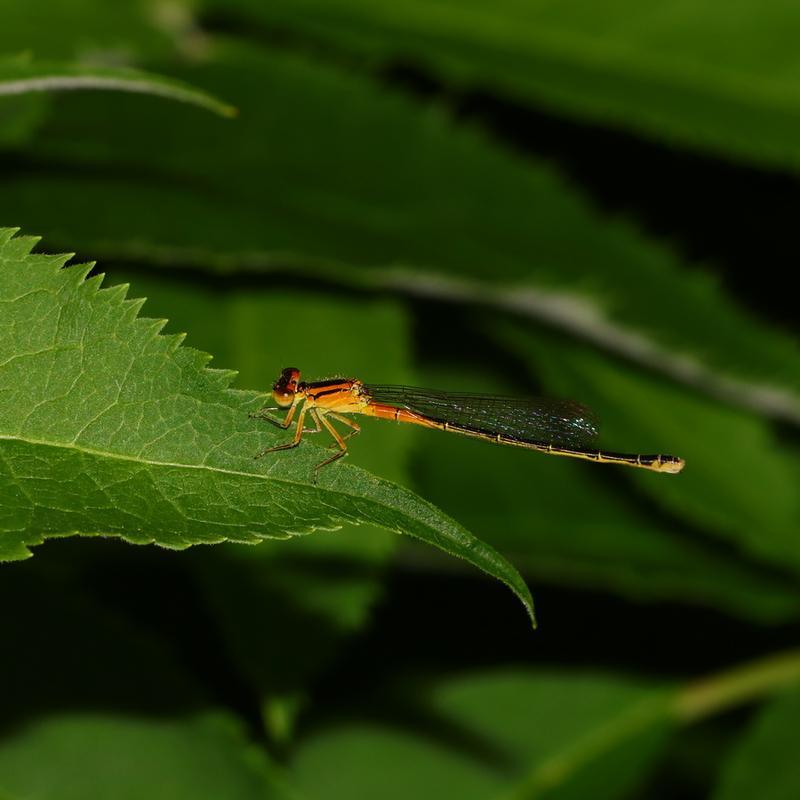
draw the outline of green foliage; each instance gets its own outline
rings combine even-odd
[[[514,785],[514,796],[580,797],[593,760],[637,735],[639,747],[627,749],[627,766],[615,776],[616,788],[603,797],[621,796],[641,774],[658,748],[659,735],[642,737],[664,706],[664,687],[645,686],[603,675],[572,675],[507,671],[466,677],[424,688],[411,704],[411,711],[380,722],[370,721],[368,708],[355,709],[355,717],[310,736],[298,754],[290,772],[308,796],[337,798],[374,796],[435,798],[451,793],[467,799],[502,796]],[[432,732],[427,740],[419,735],[423,724]],[[397,698],[397,707],[409,705],[408,698]],[[418,767],[412,771],[405,767],[410,762]]]
[[[334,535],[305,536],[255,548],[228,547],[194,552],[191,563],[207,592],[214,614],[237,662],[262,699],[264,717],[271,734],[279,739],[286,737],[310,679],[324,670],[338,653],[342,641],[360,629],[380,592],[382,573],[395,550],[396,536],[376,527],[346,526]],[[280,364],[303,364],[307,375],[321,377],[348,370],[341,356],[345,353],[367,371],[401,384],[410,381],[409,326],[405,310],[395,302],[340,299],[333,304],[325,294],[290,290],[246,289],[237,285],[205,287],[178,280],[135,275],[138,289],[149,295],[147,310],[157,316],[171,314],[170,328],[192,331],[191,342],[204,351],[214,352],[219,363],[239,366],[238,386],[263,385],[266,370],[275,368],[261,343],[273,341],[275,321],[291,318],[299,307],[328,333],[323,348],[315,329],[304,325],[274,344]],[[365,422],[366,434],[374,447],[353,439],[350,445],[359,464],[399,482],[409,479],[404,465],[410,446],[409,431]],[[305,642],[314,636],[314,660],[308,660]],[[263,609],[278,606],[285,610],[280,614],[263,614]],[[285,642],[279,658],[275,658],[274,641]],[[218,323],[208,326],[210,317]]]
[[[236,42],[218,46],[215,61],[181,72],[186,80],[227,98],[242,111],[242,125],[232,132],[228,121],[198,118],[179,106],[162,108],[159,125],[147,128],[138,123],[145,111],[135,98],[70,98],[69,107],[59,104],[50,125],[40,127],[23,156],[32,160],[33,175],[9,177],[10,194],[0,197],[0,214],[22,214],[28,225],[57,247],[81,249],[113,258],[261,273],[287,269],[361,287],[478,299],[496,303],[507,313],[545,308],[536,314],[560,329],[600,341],[603,345],[745,403],[748,387],[727,386],[717,374],[776,385],[789,395],[779,406],[784,416],[800,420],[800,356],[795,340],[760,325],[733,304],[706,273],[683,271],[675,255],[625,225],[596,215],[577,192],[542,164],[490,147],[484,136],[458,128],[436,109],[417,109],[409,100],[382,92],[367,80],[280,52],[260,51]],[[102,201],[110,190],[120,202],[112,208]],[[314,132],[326,130],[326,147],[320,148]],[[160,175],[159,182],[142,181],[142,174]],[[169,215],[152,213],[159,206],[170,207]]]
[[[726,409],[681,387],[636,372],[577,345],[513,330],[508,340],[558,394],[580,397],[592,407],[608,409],[603,418],[604,442],[617,448],[663,452],[675,447],[691,466],[680,481],[654,484],[650,475],[633,475],[638,488],[674,514],[728,539],[777,565],[800,569],[800,556],[796,534],[800,521],[800,496],[797,491],[798,462],[790,450],[784,450],[764,419],[731,409]]]
[[[112,90],[148,94],[196,105],[223,116],[235,116],[236,110],[204,92],[178,81],[136,70],[104,67],[86,67],[60,63],[31,62],[27,59],[0,60],[0,96],[25,94],[32,92],[90,90]]]
[[[10,743],[0,747],[0,772],[6,797],[69,800],[91,797],[116,797],[126,800],[135,800],[146,797],[188,800],[200,797],[224,797],[233,800],[251,800],[286,796],[263,755],[247,742],[240,725],[226,713],[204,714],[194,719],[159,721],[107,715],[66,715],[45,719],[19,732]]]
[[[154,3],[149,0],[122,0],[112,3],[105,3],[98,0],[75,0],[68,5],[56,0],[38,0],[30,3],[6,3],[3,8],[4,24],[0,28],[0,51],[14,55],[20,52],[32,52],[36,58],[66,59],[109,64],[130,63],[143,55],[156,56],[175,52],[179,32],[190,20],[180,4]]]
[[[512,558],[524,574],[562,583],[608,588],[633,598],[681,599],[723,607],[730,612],[767,620],[796,618],[800,596],[794,578],[780,580],[691,534],[689,508],[709,517],[709,506],[704,500],[714,492],[731,491],[710,509],[731,509],[722,521],[705,519],[716,535],[738,539],[758,553],[770,551],[778,565],[795,556],[790,533],[795,527],[792,478],[778,469],[782,459],[774,445],[770,446],[763,423],[727,409],[724,415],[739,422],[740,430],[723,430],[712,440],[709,419],[723,425],[719,407],[684,390],[636,375],[622,364],[605,362],[597,353],[577,366],[582,349],[538,332],[535,336],[515,326],[500,339],[529,359],[529,369],[544,377],[557,395],[580,397],[594,407],[608,409],[602,421],[602,436],[609,449],[674,450],[688,457],[689,465],[678,481],[665,482],[661,476],[625,472],[615,475],[599,474],[594,467],[493,447],[454,437],[444,437],[419,448],[415,461],[425,495]],[[744,433],[755,428],[760,438],[749,462],[763,465],[741,474],[727,446],[745,441]],[[492,389],[490,377],[445,372],[446,383],[454,388]],[[712,463],[704,468],[691,432],[701,426],[708,431]],[[760,505],[762,526],[747,517]],[[687,408],[685,420],[674,419],[681,401]],[[496,525],[498,507],[504,509],[505,526]],[[531,486],[535,487],[535,515],[531,516]],[[635,416],[639,408],[648,409],[642,421]],[[431,371],[427,383],[443,376]],[[751,495],[750,503],[742,501],[742,491]],[[725,482],[716,478],[720,471],[729,477]],[[768,519],[776,520],[772,530],[765,526]]]
[[[798,196],[796,9],[784,0],[719,7],[710,2],[437,2],[196,0],[39,0],[2,6],[0,35],[0,556],[0,607],[4,608],[0,798],[202,797],[427,797],[661,800],[668,797],[795,798],[800,601],[800,353],[791,298],[776,266],[797,260],[792,223]],[[336,376],[466,391],[569,397],[593,407],[602,422],[599,445],[613,450],[675,453],[688,463],[678,477],[583,463],[367,418],[349,457],[312,477],[329,441],[309,434],[297,450],[253,460],[252,455],[292,435],[249,417],[287,364],[311,380]],[[510,593],[471,566],[506,581],[530,610],[533,588],[542,625],[532,634]],[[73,251],[102,264],[107,280],[52,254]],[[6,225],[44,236],[38,255]]]
[[[359,0],[282,0],[265,4],[256,0],[203,0],[205,8],[239,19],[243,31],[259,22],[265,35],[275,30],[294,36],[305,46],[378,65],[411,58],[453,88],[490,87],[500,95],[533,106],[634,131],[650,137],[739,158],[796,169],[800,163],[796,82],[800,63],[793,33],[800,19],[796,5],[788,0],[743,3],[721,10],[717,0],[700,0],[652,5],[623,0],[567,2],[501,0],[490,7],[478,0],[446,0],[434,3],[418,0],[397,3],[366,3]]]
[[[793,734],[797,731],[800,724],[800,694],[796,689],[772,700],[738,743],[723,769],[719,789],[714,796],[715,800],[738,800],[749,797],[758,796],[768,800],[788,800],[797,796],[800,791],[800,766]]]

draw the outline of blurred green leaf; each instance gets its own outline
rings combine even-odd
[[[179,569],[186,556],[138,548],[134,550],[112,540],[61,540],[44,549],[36,558],[4,566],[0,589],[0,605],[7,610],[3,617],[4,658],[0,660],[0,685],[27,689],[4,692],[0,752],[0,795],[16,799],[75,798],[225,797],[276,796],[275,769],[246,737],[235,715],[218,710],[218,677],[228,681],[224,660],[215,657],[206,640],[197,638],[197,630],[210,631],[201,598],[191,590]]]
[[[664,514],[659,505],[633,489],[616,468],[580,463],[506,447],[498,447],[456,436],[429,432],[420,437],[414,465],[420,491],[440,507],[457,514],[476,533],[506,553],[525,576],[565,585],[599,587],[639,600],[669,600],[713,606],[752,619],[772,622],[799,616],[800,594],[791,580],[781,580],[698,539],[696,530],[683,526],[680,516]],[[519,394],[519,387],[505,384],[501,375],[482,375],[464,363],[458,373],[437,366],[426,383],[436,380],[442,388]],[[683,480],[687,473],[674,477],[648,476],[645,482],[653,496],[665,489],[661,481]],[[546,338],[542,347],[552,347],[553,361],[560,361],[560,342]],[[548,369],[546,386],[566,390]],[[516,330],[507,339],[527,355],[526,344],[516,345],[520,335]],[[620,431],[620,440],[632,431]],[[664,446],[673,446],[664,436]]]
[[[401,3],[348,0],[280,0],[266,4],[257,0],[203,0],[203,5],[228,21],[239,18],[242,32],[252,32],[252,21],[261,23],[263,36],[281,36],[298,47],[338,48],[338,54],[349,54],[378,65],[410,62],[456,88],[491,89],[513,100],[691,147],[766,164],[800,166],[800,102],[797,92],[800,68],[795,32],[800,21],[797,5],[787,0],[770,0],[726,6],[723,14],[717,0],[672,0],[654,5],[625,0],[567,2],[502,0],[488,5],[477,0],[413,0]]]
[[[38,58],[78,60],[109,65],[127,64],[146,54],[164,56],[175,52],[177,34],[189,25],[188,8],[182,3],[169,0],[70,0],[69,4],[56,0],[31,0],[24,2],[7,2],[2,5],[3,23],[0,27],[0,54],[17,55],[22,49]]]
[[[541,375],[550,389],[558,395],[577,399],[595,410],[602,421],[601,443],[608,449],[632,452],[670,452],[686,459],[686,469],[678,476],[665,476],[631,469],[624,473],[633,486],[653,499],[657,504],[700,528],[737,545],[740,549],[778,567],[800,570],[800,546],[796,535],[800,521],[800,496],[797,491],[800,465],[789,449],[785,449],[764,419],[720,405],[676,385],[626,366],[578,344],[509,325],[502,340],[528,360],[532,373]]]
[[[113,534],[133,543],[156,543],[173,548],[228,540],[254,543],[263,538],[283,538],[335,526],[343,521],[369,522],[422,539],[487,571],[510,586],[532,616],[531,594],[510,563],[412,493],[353,467],[336,465],[315,484],[313,474],[323,452],[313,444],[257,462],[252,454],[286,437],[247,417],[247,412],[258,408],[258,394],[229,390],[231,373],[206,369],[207,355],[180,346],[181,337],[158,336],[163,322],[136,318],[143,301],[124,301],[126,286],[100,290],[98,277],[84,283],[87,266],[62,269],[66,256],[28,255],[34,239],[12,237],[13,230],[0,232],[0,298],[4,309],[0,340],[0,439],[3,456],[1,539],[3,559],[24,558],[30,546],[52,536]]]
[[[713,795],[714,800],[745,800],[756,797],[760,800],[793,800],[800,795],[800,760],[798,760],[797,733],[800,728],[800,691],[794,689],[771,700],[742,737],[723,767],[718,788]]]
[[[236,125],[188,116],[181,108],[163,107],[158,126],[143,125],[143,109],[135,97],[71,98],[19,155],[4,176],[0,213],[46,233],[49,246],[77,246],[92,253],[227,271],[301,270],[336,281],[398,292],[491,304],[504,313],[528,315],[716,394],[796,421],[800,419],[800,356],[796,342],[760,324],[738,309],[706,273],[685,271],[675,257],[620,222],[601,217],[543,165],[500,151],[474,132],[461,129],[435,108],[422,109],[357,77],[294,57],[230,44],[217,46],[215,61],[182,71],[183,79],[230,99],[243,113]],[[785,386],[788,391],[772,391],[730,380],[730,376]]]
[[[680,686],[587,671],[527,669],[502,670],[429,682],[411,692],[408,680],[398,696],[382,692],[379,699],[367,696],[362,707],[349,705],[346,717],[330,719],[299,743],[289,769],[294,784],[310,798],[412,797],[517,798],[572,800],[626,798],[641,783],[677,726],[689,724],[797,682],[800,678],[800,653],[787,651]]]
[[[96,798],[193,800],[200,797],[260,799],[286,796],[264,754],[246,740],[240,724],[232,715],[224,712],[207,713],[185,720],[149,719],[110,714],[78,714],[56,715],[32,723],[0,743],[0,789],[10,797],[28,800],[84,800]]]
[[[596,768],[595,759],[624,748],[626,759],[614,759],[615,773],[603,784],[595,783],[595,798],[622,797],[641,777],[664,742],[658,719],[664,716],[665,687],[603,675],[518,670],[468,676],[440,682],[422,691],[418,699],[400,699],[404,713],[398,719],[375,717],[375,707],[353,711],[355,719],[345,719],[312,733],[301,743],[289,770],[295,784],[310,798],[435,798],[446,796],[468,799],[504,796],[517,784],[520,796],[543,797],[558,789],[558,798],[585,798],[584,770]]]
[[[24,141],[44,118],[47,107],[47,98],[40,94],[36,95],[30,93],[15,97],[4,97],[0,102],[0,148],[14,148]]]
[[[177,80],[132,69],[81,66],[64,63],[33,62],[26,59],[0,59],[0,97],[20,95],[35,92],[49,92],[87,90],[109,90],[154,95],[181,102],[192,104],[226,117],[236,116],[236,109],[203,91]]]

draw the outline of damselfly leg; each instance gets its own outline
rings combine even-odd
[[[306,413],[307,403],[303,403],[302,407],[299,414],[295,434],[291,442],[264,449],[255,455],[253,459],[258,459],[269,453],[292,449],[299,445],[304,432],[304,422]],[[292,406],[283,424],[278,423],[278,426],[285,429],[289,427],[293,419],[296,406]]]
[[[361,431],[360,426],[346,417],[335,412],[324,411],[318,407],[310,406],[304,401],[297,420],[295,433],[291,442],[266,448],[258,453],[254,458],[258,459],[269,453],[292,449],[298,446],[302,440],[303,434],[321,432],[323,427],[328,431],[334,440],[331,446],[339,449],[334,455],[315,466],[314,473],[316,483],[320,469],[347,455],[347,440]],[[283,429],[290,427],[292,423],[297,405],[291,408],[282,422],[268,416],[264,412],[277,409],[262,409],[249,415],[254,418],[267,419]],[[327,418],[328,415],[352,429],[347,435],[341,435]],[[304,428],[304,422],[307,413],[315,424],[315,428]]]

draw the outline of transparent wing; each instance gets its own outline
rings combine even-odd
[[[448,392],[400,386],[366,384],[365,389],[372,401],[410,410],[439,422],[445,422],[471,430],[492,435],[500,433],[522,441],[544,442],[559,446],[583,447],[591,443],[598,433],[597,420],[589,409],[573,401],[539,398],[517,398],[468,393]]]

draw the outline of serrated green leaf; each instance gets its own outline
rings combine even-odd
[[[164,323],[136,317],[142,302],[125,300],[126,286],[100,289],[100,277],[84,281],[87,267],[62,268],[66,257],[28,254],[34,240],[14,237],[7,228],[0,237],[0,482],[0,553],[5,560],[28,556],[28,547],[49,537],[73,535],[114,535],[134,543],[154,543],[173,548],[228,540],[249,543],[333,528],[344,522],[368,522],[421,539],[465,559],[508,584],[532,614],[531,594],[515,570],[496,552],[410,492],[349,465],[334,465],[314,484],[313,471],[324,451],[311,444],[255,461],[252,454],[286,437],[247,417],[264,396],[229,389],[231,373],[206,369],[208,355],[181,346],[181,337],[158,335]]]
[[[795,421],[800,419],[800,357],[796,342],[758,323],[734,305],[706,273],[685,270],[675,256],[619,222],[601,216],[544,165],[500,151],[474,132],[460,128],[436,109],[421,109],[405,98],[384,92],[371,82],[291,56],[230,44],[216,48],[217,60],[183,72],[184,79],[230,98],[243,111],[243,122],[232,126],[210,118],[187,120],[177,109],[164,107],[158,128],[141,125],[142,110],[135,97],[72,98],[31,143],[26,156],[6,179],[0,210],[47,234],[49,243],[159,264],[166,262],[224,271],[304,270],[307,274],[409,294],[488,303],[500,311],[530,316],[708,391]],[[781,385],[785,390],[765,391],[759,383]],[[152,209],[169,206],[170,214],[154,214]]]
[[[252,22],[261,22],[264,36],[276,30],[299,46],[318,44],[374,65],[411,61],[450,86],[493,90],[518,102],[641,133],[653,138],[757,162],[800,167],[800,103],[797,90],[800,67],[794,34],[800,19],[796,4],[782,0],[739,4],[722,12],[716,0],[643,4],[630,0],[558,3],[505,0],[488,5],[477,0],[455,0],[365,3],[358,0],[312,0],[263,3],[256,0],[203,0],[203,5],[239,22],[243,30],[253,30]]]
[[[225,117],[236,116],[236,109],[201,90],[177,80],[133,69],[75,65],[66,63],[33,62],[26,59],[0,59],[0,97],[22,95],[35,92],[56,92],[86,90],[118,91],[152,95],[195,105]]]
[[[260,800],[287,796],[266,756],[245,739],[241,724],[230,714],[223,712],[207,712],[185,720],[151,719],[96,713],[54,715],[34,722],[0,741],[0,791],[20,800],[89,800],[93,798],[192,800],[202,797],[236,800]]]
[[[761,800],[793,800],[800,795],[800,762],[797,756],[797,733],[800,728],[800,691],[794,689],[773,699],[760,714],[741,738],[723,767],[718,788],[713,795],[714,800],[747,800],[756,796]]]

